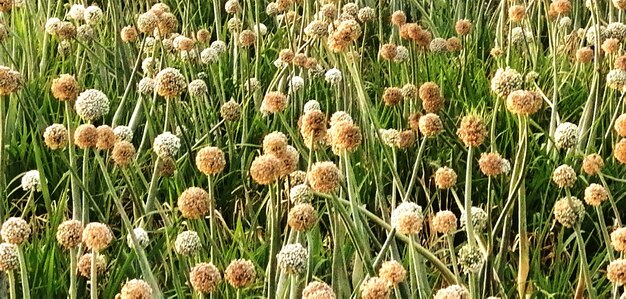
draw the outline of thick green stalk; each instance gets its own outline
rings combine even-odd
[[[464,204],[465,214],[467,220],[465,224],[468,241],[468,244],[472,246],[476,245],[475,237],[474,234],[471,214],[472,202],[471,194],[472,182],[472,166],[473,154],[474,148],[469,146],[467,154],[466,169]]]
[[[17,299],[16,290],[16,288],[15,275],[13,270],[11,270],[6,272],[8,277],[9,283],[9,289],[10,299]]]
[[[575,229],[577,243],[578,243],[580,263],[580,267],[582,268],[583,274],[585,281],[586,287],[589,294],[590,298],[597,298],[595,290],[593,286],[586,255],[585,244],[580,229],[580,224]]]
[[[269,218],[268,222],[270,230],[270,242],[269,259],[265,281],[266,279],[267,297],[270,298],[274,298],[276,293],[276,274],[277,266],[276,255],[278,251],[279,242],[280,236],[279,223],[278,205],[280,204],[274,190],[274,185],[270,185],[269,189],[270,197],[270,201],[267,208]],[[277,183],[276,187],[280,190]]]
[[[93,299],[98,299],[97,282],[97,264],[96,262],[98,257],[98,253],[96,250],[92,250],[92,254],[90,272],[90,281],[91,285],[90,292],[90,298]]]
[[[4,101],[8,101],[8,97],[0,97],[0,198],[6,198],[6,176],[5,155],[5,120],[6,116],[5,105]],[[4,216],[3,215],[5,211],[0,211],[0,216]]]
[[[23,299],[30,299],[30,289],[28,279],[28,270],[26,266],[26,262],[23,250],[20,245],[17,249],[18,251],[18,256],[20,267],[20,275],[22,287]]]

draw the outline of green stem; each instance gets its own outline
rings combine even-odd
[[[10,299],[17,299],[16,290],[16,288],[15,275],[13,270],[11,270],[6,272],[9,280],[9,287]]]
[[[77,276],[76,278],[77,272],[77,248],[73,248],[71,249],[70,250],[70,277],[69,298],[72,299],[76,299],[77,297]]]
[[[596,295],[595,290],[593,286],[586,255],[584,239],[583,238],[580,229],[579,224],[575,229],[576,237],[578,245],[580,257],[580,265],[582,269],[585,281],[586,287],[588,291],[590,298],[597,298]]]
[[[97,262],[98,253],[97,251],[92,249],[92,255],[90,272],[90,281],[91,285],[90,292],[90,298],[93,299],[98,299],[97,282]]]
[[[476,243],[474,234],[471,214],[472,202],[471,194],[472,182],[472,170],[473,154],[474,148],[470,146],[468,149],[466,165],[465,191],[464,207],[467,221],[465,222],[466,227],[466,231],[469,245],[474,246]]]
[[[18,248],[18,256],[20,267],[20,275],[22,287],[23,299],[30,299],[30,289],[28,279],[28,270],[26,266],[26,261],[24,255],[23,249],[19,245]]]
[[[81,201],[80,188],[78,180],[75,175],[71,175],[70,180],[72,199],[72,218],[76,220],[81,220]],[[72,170],[76,171],[76,160],[75,147],[72,138],[68,138],[68,147],[69,165]],[[70,105],[69,101],[65,101],[65,117],[67,129],[68,132],[72,132],[70,112]],[[74,289],[74,294],[76,291]]]
[[[9,96],[4,98],[0,97],[0,198],[6,198],[6,177],[5,154],[5,120],[6,116],[5,107],[5,101],[8,101]],[[5,214],[3,210],[1,214]]]

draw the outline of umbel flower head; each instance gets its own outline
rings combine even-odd
[[[52,150],[61,149],[66,147],[68,143],[68,134],[67,130],[64,125],[60,124],[53,124],[46,128],[43,134],[44,141],[47,146]]]
[[[27,241],[30,235],[31,231],[29,224],[21,218],[17,217],[11,217],[4,222],[1,229],[0,233],[3,241],[7,242],[12,244],[19,245]]]
[[[613,154],[616,159],[622,164],[626,164],[626,138],[622,138],[614,147],[613,150]]]
[[[572,188],[574,185],[577,179],[576,173],[572,167],[568,165],[564,164],[558,167],[553,171],[552,178],[553,182],[560,188]]]
[[[514,69],[508,67],[505,69],[501,68],[497,70],[494,76],[491,81],[491,88],[494,93],[501,98],[505,98],[513,91],[521,89],[523,82],[523,78],[521,74]]]
[[[190,274],[190,281],[192,286],[194,290],[200,293],[207,294],[212,293],[216,291],[219,284],[222,280],[221,274],[217,268],[211,263],[199,263],[191,269]]]
[[[221,106],[220,110],[220,114],[224,120],[229,121],[235,121],[239,119],[241,115],[241,108],[240,104],[236,102],[237,101],[231,99],[230,101],[226,102]]]
[[[299,243],[285,245],[276,256],[278,267],[285,273],[293,275],[298,275],[303,274],[306,270],[309,257],[308,250]]]
[[[541,109],[543,103],[541,97],[537,93],[533,91],[523,90],[516,90],[509,93],[506,101],[507,109],[511,112],[515,114],[523,115],[527,116],[535,113]]]
[[[318,281],[311,281],[303,290],[302,295],[302,299],[335,299],[336,295],[330,286],[324,282]]]
[[[440,111],[443,107],[444,101],[440,88],[436,83],[432,82],[426,82],[419,87],[419,97],[422,101],[422,106],[427,113],[436,113]]]
[[[469,296],[469,292],[462,286],[455,284],[438,290],[436,294],[434,295],[434,299],[467,299]]]
[[[603,186],[598,184],[592,183],[585,190],[584,195],[584,199],[586,203],[592,206],[599,206],[608,198],[608,194],[606,190]]]
[[[592,176],[596,175],[596,174],[602,170],[604,166],[604,162],[602,157],[598,154],[593,154],[587,155],[583,160],[582,165],[582,169],[587,175]]]
[[[327,135],[327,122],[326,115],[322,111],[318,110],[310,110],[305,112],[301,118],[300,125],[300,132],[304,141],[305,145],[310,148],[315,146],[325,140]]]
[[[389,282],[391,285],[396,286],[400,283],[406,279],[407,272],[404,268],[401,263],[395,260],[391,260],[389,261],[385,261],[381,266],[378,272],[379,277]]]
[[[185,77],[181,74],[179,70],[174,68],[169,67],[162,70],[156,75],[155,80],[155,89],[159,95],[168,99],[179,97],[183,93],[187,86]]]
[[[317,162],[312,165],[307,175],[307,180],[311,188],[315,191],[325,193],[332,193],[338,190],[340,184],[341,178],[341,173],[337,167],[333,162],[327,161],[322,162]]]
[[[437,114],[429,113],[420,117],[418,122],[419,130],[425,137],[433,137],[439,134],[443,129],[443,125],[441,120]]]
[[[167,131],[157,136],[154,140],[153,147],[156,154],[161,158],[173,157],[177,154],[179,150],[181,145],[179,137]]]
[[[478,147],[483,143],[486,138],[487,134],[486,125],[482,117],[475,115],[471,114],[463,117],[459,128],[457,132],[458,137],[462,140],[466,147]]]
[[[361,299],[385,299],[390,297],[392,291],[391,284],[386,280],[379,277],[370,277],[363,281],[360,288],[361,294]]]
[[[471,217],[472,227],[475,232],[481,232],[486,228],[488,215],[482,208],[478,207],[471,207]],[[467,213],[463,212],[461,213],[460,222],[463,228],[465,227],[467,222]]]
[[[40,174],[38,170],[30,170],[25,173],[22,177],[21,182],[21,186],[24,191],[33,192],[41,192],[41,187]]]
[[[456,216],[453,212],[446,210],[440,211],[436,213],[434,217],[432,218],[431,223],[433,230],[439,233],[447,234],[452,232],[457,229],[457,220]]]
[[[77,81],[73,75],[66,74],[62,74],[59,78],[57,78],[52,81],[51,90],[54,97],[55,98],[60,101],[71,101],[76,100],[79,94],[79,86]]]
[[[578,126],[569,122],[565,122],[560,124],[556,129],[554,134],[554,138],[556,146],[560,149],[570,149],[578,144]]]
[[[93,222],[86,225],[83,231],[83,242],[88,248],[93,250],[97,252],[102,250],[109,246],[112,241],[114,237],[112,232],[108,225],[96,222]]]
[[[612,232],[610,236],[611,240],[611,244],[616,251],[621,252],[626,252],[626,227],[621,227]]]
[[[60,245],[64,248],[69,249],[77,247],[82,242],[83,226],[79,220],[75,220],[67,220],[60,224],[57,230],[56,238]]]
[[[80,124],[76,129],[74,133],[74,144],[81,148],[81,149],[92,148],[96,146],[98,137],[98,133],[96,127],[91,124]]]
[[[472,273],[478,273],[482,267],[485,259],[483,254],[477,246],[469,245],[471,244],[465,244],[459,251],[459,264],[461,265],[463,272],[467,274]]]
[[[111,155],[112,159],[117,166],[122,167],[129,165],[133,160],[136,152],[135,148],[133,144],[127,141],[119,141],[115,143]]]
[[[317,219],[317,213],[314,207],[309,203],[297,203],[289,212],[288,217],[288,225],[293,229],[300,232],[305,231],[311,228],[315,223]]]
[[[278,179],[280,173],[279,172],[281,162],[275,155],[269,154],[265,154],[255,158],[250,167],[250,175],[255,182],[261,185],[268,185],[274,182]]]
[[[250,260],[242,259],[237,259],[232,261],[227,267],[224,272],[224,277],[228,283],[232,286],[236,288],[243,288],[252,284],[255,280],[257,275],[254,264]]]
[[[106,125],[102,125],[96,128],[98,138],[97,136],[96,148],[100,150],[108,150],[112,148],[113,148],[114,144],[116,143],[117,139],[113,130],[110,126]]]
[[[504,160],[499,153],[482,153],[479,162],[479,167],[481,171],[484,175],[491,176],[496,176],[503,173],[503,162]]]
[[[456,172],[452,169],[446,166],[437,169],[435,173],[435,185],[440,189],[447,189],[451,188],[456,184],[457,180],[457,176]]]
[[[20,90],[22,86],[23,82],[22,77],[20,73],[5,66],[0,66],[0,96],[4,96],[12,94]]]
[[[109,107],[110,103],[108,97],[102,92],[98,90],[94,89],[88,89],[79,94],[78,98],[76,99],[75,106],[76,112],[83,120],[88,121],[92,121],[102,117],[109,113]]]
[[[148,234],[143,228],[139,227],[133,229],[133,232],[140,246],[144,248],[147,247],[150,241]],[[134,248],[131,233],[127,234],[127,243],[129,247],[130,248]]]
[[[139,279],[133,279],[126,282],[122,288],[120,294],[120,299],[151,299],[153,291],[149,284],[143,280]]]
[[[626,284],[626,259],[620,258],[610,262],[607,268],[607,279],[613,283],[619,286]]]
[[[564,197],[555,202],[554,211],[555,219],[565,227],[573,227],[578,224],[583,220],[585,213],[584,205],[582,203],[579,199],[573,196],[568,197]]]
[[[267,93],[264,98],[261,105],[261,112],[278,113],[284,111],[287,105],[287,98],[282,92],[278,91],[273,91]]]
[[[209,212],[210,204],[210,197],[207,191],[201,188],[195,187],[190,187],[181,193],[178,199],[178,208],[181,213],[185,218],[192,219],[197,219],[202,217]]]
[[[11,271],[17,269],[19,266],[18,249],[17,245],[12,244],[8,243],[0,243],[0,272]]]
[[[178,234],[175,243],[175,251],[179,254],[185,256],[193,254],[201,249],[202,245],[199,237],[196,231],[185,231]]]
[[[423,223],[424,218],[422,214],[422,208],[415,203],[409,202],[402,202],[392,211],[391,216],[391,226],[395,228],[399,233],[407,235],[415,235],[421,230]]]
[[[84,277],[89,278],[91,273],[91,262],[93,257],[92,253],[88,253],[81,256],[78,261],[77,265],[77,269],[79,274]],[[95,262],[96,266],[96,271],[99,275],[104,273],[106,269],[107,265],[107,261],[104,255],[98,254]]]
[[[226,164],[225,156],[223,151],[216,147],[208,146],[201,149],[198,153],[196,157],[196,165],[199,170],[206,175],[213,175],[221,173],[224,169]]]

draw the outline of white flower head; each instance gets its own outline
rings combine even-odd
[[[181,146],[180,138],[170,132],[167,131],[157,136],[154,140],[153,147],[156,154],[161,158],[174,157],[178,152]]]
[[[332,85],[336,85],[340,82],[342,81],[342,75],[341,71],[335,68],[333,68],[326,71],[325,76],[325,80]]]
[[[38,170],[30,170],[25,173],[22,177],[21,182],[21,186],[24,191],[37,192],[41,192],[41,186],[40,175]]]

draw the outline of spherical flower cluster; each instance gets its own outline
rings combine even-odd
[[[342,81],[342,75],[341,71],[335,68],[334,68],[327,70],[325,74],[325,78],[326,82],[330,83],[332,86],[336,85]]]
[[[443,129],[443,123],[438,115],[431,113],[426,114],[426,115],[419,117],[418,125],[419,127],[419,132],[426,137],[433,137],[439,134]]]
[[[103,14],[102,10],[98,7],[93,5],[91,5],[84,10],[84,19],[87,24],[94,25],[98,24],[102,19],[103,18]]]
[[[311,281],[303,290],[302,295],[302,299],[335,299],[336,295],[330,286],[324,282],[316,281]]]
[[[355,41],[361,36],[362,30],[359,24],[356,20],[352,19],[345,19],[338,25],[333,27],[329,34],[327,42],[328,48],[332,51],[336,53],[343,52],[351,43]]]
[[[500,97],[505,98],[513,91],[521,89],[523,82],[523,78],[521,74],[514,69],[507,67],[506,69],[500,68],[497,70],[494,76],[491,81],[491,88],[494,93]]]
[[[141,33],[151,33],[154,31],[158,24],[158,18],[152,11],[148,11],[139,15],[137,19],[137,27]]]
[[[603,186],[598,184],[592,183],[585,190],[584,195],[584,199],[586,203],[592,206],[599,206],[608,198],[608,194],[606,190]]]
[[[78,220],[67,220],[60,224],[57,230],[56,238],[60,245],[64,248],[69,249],[77,247],[82,242],[83,227],[82,223]]]
[[[311,201],[313,199],[313,195],[310,189],[306,184],[302,183],[293,186],[290,190],[289,197],[290,195],[290,201],[295,204],[303,203],[307,203]]]
[[[201,188],[195,187],[190,187],[181,193],[178,199],[178,208],[183,216],[184,217],[190,219],[197,219],[202,217],[209,212],[210,204],[210,197],[207,191]]]
[[[78,83],[74,77],[74,76],[67,74],[63,74],[58,78],[54,79],[51,86],[51,90],[53,95],[57,100],[64,101],[72,101],[77,99],[79,92],[79,88]]]
[[[440,88],[436,83],[432,82],[426,82],[419,87],[419,97],[422,101],[422,106],[427,113],[436,113],[440,111],[443,107],[443,102],[444,100],[441,94]]]
[[[395,286],[405,280],[407,275],[407,272],[399,261],[392,260],[383,262],[378,272],[379,277],[387,281],[392,285]]]
[[[431,52],[436,53],[443,53],[447,52],[447,39],[437,37],[430,41],[429,48]]]
[[[615,230],[610,234],[611,244],[616,251],[621,252],[626,252],[626,227],[620,227]]]
[[[435,295],[434,294],[434,299],[467,299],[469,296],[469,292],[462,286],[458,285],[454,284],[456,285],[451,285],[445,288],[439,289]]]
[[[31,170],[29,171],[28,171],[22,176],[21,181],[21,186],[24,191],[31,192],[41,192],[41,187],[40,174],[38,170]]]
[[[112,148],[116,142],[117,138],[112,128],[107,125],[102,125],[98,127],[97,127],[96,131],[98,136],[97,137],[96,148],[99,150],[108,150]]]
[[[117,141],[114,146],[111,155],[111,157],[116,165],[122,167],[129,165],[133,160],[136,150],[133,144],[127,141]]]
[[[573,168],[569,165],[563,164],[558,167],[553,171],[552,175],[552,179],[555,184],[560,188],[572,188],[577,180],[577,175]]]
[[[224,120],[229,121],[235,121],[239,119],[241,115],[241,107],[239,103],[238,104],[235,100],[231,100],[227,102],[226,102],[221,106],[220,110],[220,114]]]
[[[312,165],[310,170],[307,175],[307,180],[311,188],[315,191],[323,193],[332,193],[338,190],[340,184],[341,178],[341,173],[337,167],[333,162],[329,161],[324,161],[322,162],[317,162]]]
[[[199,170],[203,173],[207,175],[213,175],[221,173],[224,169],[226,164],[225,156],[222,150],[216,147],[208,146],[201,149],[198,153],[196,157],[196,165]]]
[[[200,293],[207,294],[215,292],[222,279],[221,275],[218,269],[211,263],[199,263],[191,269],[190,274],[190,281],[193,289]]]
[[[459,128],[457,131],[458,136],[463,142],[467,147],[478,147],[483,143],[487,136],[486,125],[482,117],[475,115],[468,115],[463,117]]]
[[[26,221],[21,218],[17,217],[9,217],[3,224],[0,232],[3,241],[7,242],[12,244],[19,245],[27,241],[30,235],[31,231],[30,227]]]
[[[616,159],[622,164],[626,164],[626,138],[622,138],[614,147],[613,150],[613,154]]]
[[[84,5],[80,4],[73,4],[70,8],[66,16],[70,19],[78,21],[84,20],[84,13],[85,9]]]
[[[74,144],[78,146],[78,147],[82,149],[91,148],[96,146],[97,142],[98,135],[97,130],[94,125],[88,124],[82,124],[77,127],[74,133]]]
[[[620,286],[626,284],[626,259],[619,258],[613,261],[611,261],[607,268],[607,276],[608,280]]]
[[[605,54],[611,54],[615,53],[619,50],[620,46],[620,42],[618,39],[612,38],[608,38],[602,43],[601,48]]]
[[[573,196],[560,198],[555,204],[554,209],[554,215],[556,220],[564,226],[569,228],[574,226],[578,224],[583,220],[585,213],[584,205],[580,200]]]
[[[180,96],[187,86],[185,78],[178,69],[173,68],[169,67],[162,70],[156,75],[155,80],[155,88],[158,94],[166,98],[174,98]]]
[[[541,97],[537,93],[533,91],[521,90],[515,90],[510,93],[507,97],[506,104],[509,111],[515,114],[523,115],[527,116],[535,113],[541,109],[543,103]]]
[[[388,281],[379,277],[370,277],[363,281],[360,288],[361,294],[361,299],[385,299],[390,297],[392,290],[391,286]]]
[[[626,0],[612,0],[613,6],[618,9],[621,10],[626,10]]]
[[[382,98],[386,106],[394,106],[396,105],[403,100],[403,98],[402,89],[397,87],[387,87],[389,88],[385,88]]]
[[[239,36],[238,41],[240,46],[245,47],[249,47],[255,44],[256,38],[256,34],[254,31],[246,29],[239,33]]]
[[[139,227],[133,229],[133,232],[139,245],[140,246],[144,248],[147,247],[150,241],[148,234],[143,228]],[[129,247],[130,248],[134,248],[134,245],[131,234],[127,234],[127,243]]]
[[[108,247],[114,238],[113,234],[111,230],[107,225],[97,222],[93,222],[86,225],[83,231],[83,237],[82,235],[83,242],[88,248],[93,250],[97,252]]]
[[[496,153],[482,153],[479,162],[479,167],[481,171],[484,175],[491,176],[497,176],[503,172],[503,159],[500,154]]]
[[[309,203],[298,203],[289,211],[287,224],[294,230],[300,232],[309,230],[315,223],[317,219],[317,213],[314,207]]]
[[[287,105],[287,97],[282,92],[278,91],[271,91],[265,95],[261,105],[261,111],[265,111],[271,113],[279,113],[284,111]]]
[[[455,30],[458,35],[462,36],[466,35],[470,32],[472,28],[472,24],[470,20],[465,19],[461,19],[457,21],[455,25]]]
[[[309,257],[308,250],[299,243],[285,245],[276,256],[278,267],[284,272],[288,274],[294,275],[298,275],[302,274],[306,271]]]
[[[594,154],[587,155],[583,160],[582,165],[582,169],[587,175],[592,176],[596,175],[596,174],[602,170],[604,166],[604,162],[602,157],[599,155],[594,153]]]
[[[131,128],[127,126],[119,125],[121,126],[116,126],[113,130],[115,137],[118,142],[123,141],[128,141],[128,142],[132,141],[133,137],[133,132]]]
[[[338,155],[341,155],[347,152],[351,152],[355,151],[360,144],[362,140],[362,136],[359,127],[354,124],[351,120],[346,121],[341,121],[333,123],[328,131],[328,142],[331,144],[333,152]]]
[[[572,148],[578,144],[578,126],[569,122],[565,122],[560,124],[556,129],[554,135],[555,144],[558,148],[563,149],[568,149]]]
[[[575,55],[576,57],[576,61],[580,62],[581,63],[590,63],[594,56],[594,53],[592,49],[588,47],[584,47],[577,50]]]
[[[361,8],[358,12],[357,16],[360,21],[364,23],[369,22],[374,20],[375,16],[375,12],[373,8],[369,7],[366,6],[366,7]]]
[[[84,277],[90,278],[91,273],[92,253],[83,254],[79,259],[77,263],[77,269],[79,274]],[[95,266],[97,274],[102,274],[105,272],[107,265],[106,259],[104,255],[98,254],[95,261],[96,267]]]
[[[522,20],[524,17],[526,13],[525,8],[523,5],[514,5],[510,7],[509,6],[508,15],[510,20],[514,22],[518,22]]]
[[[278,179],[280,164],[280,160],[276,156],[269,154],[265,154],[255,158],[252,163],[249,171],[250,175],[255,182],[261,185],[268,185],[274,182]]]
[[[131,42],[136,40],[138,35],[137,30],[134,26],[126,26],[121,29],[120,35],[123,42]]]
[[[293,76],[290,81],[289,84],[291,91],[296,92],[302,89],[303,88],[305,83],[303,78],[299,76]]]
[[[198,79],[191,81],[188,85],[188,90],[189,94],[193,97],[201,97],[207,94],[208,92],[208,88],[204,80]]]
[[[231,285],[236,288],[242,288],[248,286],[253,283],[256,278],[256,272],[254,264],[249,260],[242,259],[232,260],[224,272],[224,277],[228,282]]]
[[[181,146],[180,139],[175,135],[167,131],[157,136],[154,140],[153,147],[156,154],[161,158],[172,157],[176,156]]]
[[[409,202],[403,202],[394,209],[391,214],[391,226],[395,228],[399,233],[407,235],[415,235],[421,230],[424,218],[422,214],[422,208],[415,203]]]
[[[185,256],[193,254],[201,249],[202,245],[199,237],[196,231],[185,231],[178,234],[174,245],[176,253]]]
[[[79,94],[76,100],[75,105],[76,112],[83,120],[88,121],[92,121],[102,117],[109,113],[109,107],[110,103],[108,97],[102,92],[98,90],[94,89],[88,89]]]
[[[626,113],[622,114],[616,119],[614,126],[614,128],[617,134],[621,137],[626,137]]]
[[[20,73],[16,71],[4,66],[0,66],[0,96],[4,96],[12,94],[16,92],[21,89],[23,81]]]
[[[440,211],[436,213],[434,217],[432,218],[431,223],[433,230],[439,233],[446,234],[453,232],[457,229],[457,219],[454,213],[450,211],[444,210],[445,211]]]
[[[611,88],[617,91],[618,91],[622,92],[626,90],[626,71],[619,69],[613,69],[608,72],[606,78],[606,84]]]
[[[486,228],[488,215],[482,208],[478,207],[471,207],[471,215],[472,229],[476,232],[481,232]],[[467,219],[467,213],[462,212],[460,219],[460,224],[461,222],[462,227],[466,227]]]
[[[452,169],[446,166],[437,169],[435,173],[435,177],[434,180],[437,187],[437,188],[442,189],[447,189],[451,188],[456,184],[457,180],[457,176],[456,172]]]
[[[149,284],[143,280],[139,279],[133,279],[126,282],[122,288],[120,294],[120,299],[151,299],[153,291]]]
[[[467,274],[474,273],[478,273],[482,267],[484,263],[485,258],[483,254],[478,247],[469,244],[465,244],[459,251],[458,255],[459,253],[458,261],[462,268],[463,272]]]
[[[0,243],[0,272],[11,271],[17,269],[19,265],[18,249],[16,245],[8,243]]]

